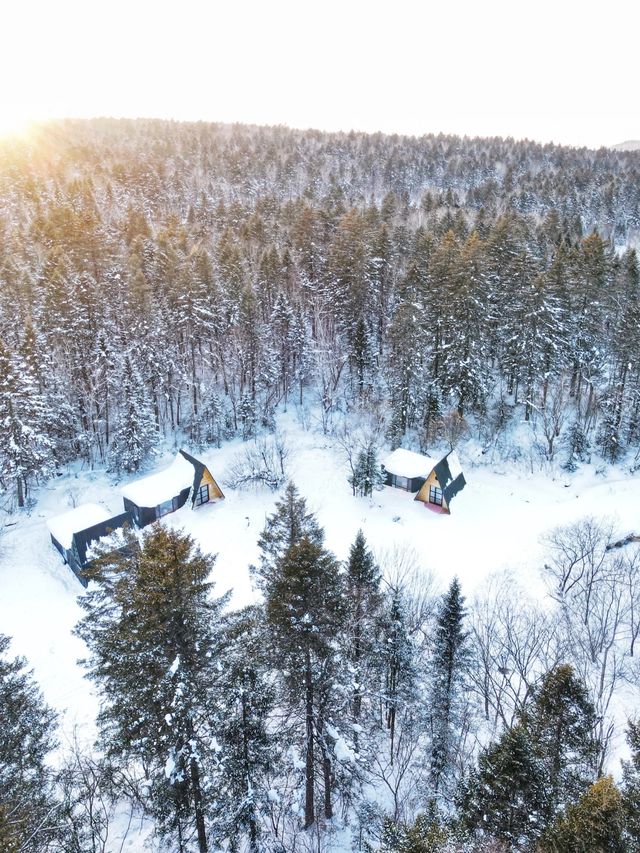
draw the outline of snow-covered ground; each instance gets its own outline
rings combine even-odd
[[[640,479],[617,467],[598,474],[593,466],[584,466],[573,475],[558,470],[555,476],[512,469],[505,463],[491,466],[483,456],[475,460],[459,453],[468,486],[453,500],[451,516],[434,514],[405,492],[387,487],[368,498],[353,498],[347,479],[347,463],[330,437],[302,429],[293,411],[281,417],[279,426],[288,439],[290,476],[326,531],[326,544],[340,559],[345,559],[359,527],[378,556],[405,546],[415,552],[422,568],[431,571],[443,590],[456,574],[467,597],[494,572],[510,568],[523,588],[533,595],[541,595],[540,569],[543,549],[541,539],[548,530],[589,515],[610,517],[621,535],[640,531]],[[40,490],[33,514],[8,517],[0,542],[0,632],[13,637],[12,653],[24,655],[32,666],[48,703],[60,712],[67,736],[77,726],[87,740],[92,737],[97,702],[77,660],[84,654],[83,644],[71,633],[82,612],[76,599],[84,590],[51,544],[46,521],[80,503],[100,504],[113,515],[122,512],[121,488],[136,476],[119,483],[103,473],[78,470],[55,479]],[[233,588],[233,603],[239,607],[255,597],[248,566],[258,558],[257,539],[279,495],[262,488],[233,491],[225,485],[225,473],[234,457],[243,450],[242,442],[236,441],[197,455],[207,464],[227,499],[192,510],[186,506],[163,522],[186,529],[205,550],[217,554],[215,577],[217,593]],[[176,451],[168,451],[156,467],[158,471],[169,465]]]

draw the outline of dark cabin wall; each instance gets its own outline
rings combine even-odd
[[[418,491],[425,482],[425,478],[419,477],[411,478],[401,478],[399,484],[397,475],[391,474],[387,472],[386,477],[385,484],[393,487],[402,489],[412,493]],[[405,479],[407,484],[404,484]]]
[[[188,486],[179,493],[164,504],[160,504],[153,507],[140,507],[128,498],[123,498],[125,510],[130,513],[137,527],[142,528],[152,523],[165,515],[175,511],[185,505],[192,487]],[[163,513],[160,508],[166,504],[168,505]]]

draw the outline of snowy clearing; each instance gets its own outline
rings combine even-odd
[[[288,471],[325,530],[327,544],[340,560],[345,558],[358,528],[362,528],[370,547],[381,557],[396,549],[414,550],[421,567],[433,574],[441,590],[457,574],[467,599],[492,573],[510,569],[523,589],[536,597],[541,595],[542,536],[551,529],[588,515],[611,518],[622,536],[639,529],[640,479],[612,466],[605,474],[596,474],[593,466],[585,466],[573,475],[559,470],[555,478],[487,464],[461,455],[467,486],[454,500],[451,516],[436,515],[403,490],[385,487],[371,498],[353,498],[347,479],[347,465],[330,437],[302,430],[292,412],[279,420],[291,451]],[[97,703],[77,661],[84,653],[83,644],[71,634],[81,612],[76,600],[84,591],[51,544],[47,523],[74,503],[97,503],[112,515],[122,511],[121,492],[124,482],[115,482],[102,472],[76,471],[52,481],[40,491],[33,515],[9,517],[0,546],[0,631],[13,637],[12,652],[26,656],[49,702],[62,716],[64,731],[69,734],[76,725],[90,739]],[[242,606],[255,598],[248,566],[258,558],[257,539],[279,495],[263,488],[232,491],[225,488],[225,470],[244,444],[237,440],[196,455],[206,463],[226,493],[226,500],[191,510],[187,505],[163,521],[188,531],[206,552],[217,554],[215,577],[217,595],[233,588],[233,606]],[[157,464],[158,471],[166,467],[173,454],[169,452]]]

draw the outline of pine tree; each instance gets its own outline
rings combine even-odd
[[[181,852],[189,850],[194,836],[200,853],[207,853],[209,836],[215,835],[219,810],[229,804],[219,802],[215,780],[219,772],[219,759],[212,745],[220,728],[221,675],[216,663],[218,644],[217,622],[227,598],[211,599],[212,584],[207,580],[213,566],[213,558],[202,554],[187,535],[155,525],[138,541],[131,536],[125,553],[108,554],[97,562],[91,578],[96,582],[80,603],[86,614],[75,630],[91,651],[86,665],[102,696],[102,707],[98,721],[105,750],[112,761],[144,767],[150,781],[148,808],[156,819],[159,832]]]
[[[349,482],[352,487],[353,494],[363,497],[371,496],[374,490],[379,490],[384,483],[385,477],[377,457],[377,451],[375,445],[370,441],[358,454],[354,468],[353,473],[349,478]]]
[[[577,461],[585,463],[590,461],[590,448],[589,441],[582,426],[576,419],[569,427],[564,437],[563,442],[567,452],[567,459],[563,466],[567,471],[572,472],[577,470]]]
[[[593,736],[595,713],[585,688],[568,665],[560,665],[551,670],[541,681],[528,708],[518,715],[516,724],[504,732],[499,741],[483,751],[478,760],[478,768],[461,788],[458,801],[463,813],[463,822],[474,831],[490,835],[515,845],[522,840],[539,838],[544,830],[553,822],[565,804],[576,801],[586,790],[594,775],[593,764],[596,751]]]
[[[520,717],[530,737],[536,753],[544,768],[547,784],[549,804],[552,811],[557,809],[564,803],[576,800],[584,791],[595,774],[594,766],[597,754],[597,745],[594,738],[596,719],[595,709],[589,697],[585,686],[569,665],[559,665],[546,674],[534,694],[533,701]]]
[[[564,812],[544,834],[537,848],[542,853],[629,853],[629,847],[624,835],[625,816],[622,797],[611,776],[606,776],[593,783],[577,802],[569,804]]]
[[[518,724],[511,729],[507,729],[498,742],[491,745],[480,754],[477,768],[459,789],[457,799],[463,825],[473,832],[500,840],[517,849],[526,841],[538,838],[545,826],[548,809],[548,800],[545,790],[546,781],[543,766],[536,756],[529,734],[522,725]]]
[[[255,435],[257,419],[256,404],[255,399],[248,393],[242,396],[237,408],[237,416],[242,428],[242,437],[243,441],[247,441]]]
[[[404,719],[412,716],[406,712],[413,707],[416,696],[417,677],[414,650],[409,635],[407,621],[405,592],[400,582],[389,586],[385,593],[381,622],[380,656],[381,660],[381,680],[380,691],[384,709],[384,725],[389,737],[389,762],[392,767],[396,761],[399,737]]]
[[[438,796],[445,789],[451,790],[451,785],[447,785],[455,750],[455,744],[463,727],[462,715],[470,660],[469,635],[464,626],[465,613],[464,602],[458,579],[454,578],[447,593],[443,598],[437,617],[430,668],[432,684],[429,700],[431,737],[431,777],[434,793]]]
[[[152,454],[158,441],[158,437],[154,415],[145,386],[129,355],[126,355],[122,366],[121,387],[121,407],[115,422],[109,452],[110,466],[112,470],[130,473],[140,470]]]
[[[0,340],[0,480],[14,484],[18,506],[23,508],[28,499],[30,486],[33,480],[50,476],[53,472],[55,461],[55,450],[48,433],[53,420],[53,416],[43,395],[39,390],[37,377],[29,363],[16,354],[12,356]]]
[[[9,639],[0,634],[0,849],[9,853],[40,853],[44,851],[64,849],[61,821],[61,807],[54,797],[53,776],[47,759],[55,746],[55,714],[45,703],[31,673],[25,670],[26,662],[21,658],[8,659]]]
[[[268,518],[258,541],[260,552],[260,562],[258,567],[251,566],[251,570],[256,578],[258,586],[265,596],[269,594],[270,586],[277,571],[278,564],[288,549],[304,537],[317,545],[323,545],[324,533],[313,514],[308,511],[305,499],[300,496],[293,482],[289,482],[282,497],[276,504],[274,513]]]
[[[273,753],[278,741],[277,734],[268,732],[269,716],[273,710],[275,692],[267,665],[268,640],[264,631],[264,610],[254,607],[230,614],[224,619],[220,643],[224,690],[221,701],[223,711],[219,736],[224,755],[224,760],[219,785],[222,797],[229,806],[221,821],[230,840],[231,849],[238,849],[242,838],[246,836],[251,853],[261,850],[262,818],[267,810],[268,793],[265,784],[267,774],[277,762],[277,755]]]
[[[212,446],[220,448],[223,438],[230,438],[233,434],[232,417],[228,407],[215,389],[209,389],[203,396],[198,412],[192,416],[191,425],[191,437],[195,446],[203,449]]]
[[[284,699],[291,711],[299,715],[304,757],[304,829],[316,824],[317,814],[316,802],[321,788],[324,818],[333,818],[333,773],[327,726],[331,724],[336,709],[335,686],[338,663],[336,640],[344,625],[345,607],[342,578],[335,558],[318,543],[304,536],[291,544],[275,564],[275,572],[265,594],[267,620],[273,635],[272,641],[278,668],[284,674]]]
[[[351,615],[347,623],[346,658],[352,674],[352,690],[351,715],[355,726],[360,726],[364,703],[369,705],[364,710],[364,714],[375,714],[377,672],[379,665],[377,639],[383,599],[380,590],[380,573],[372,555],[367,546],[363,531],[359,530],[350,551],[345,573],[345,598]],[[359,747],[358,729],[354,727],[354,743],[357,751]]]

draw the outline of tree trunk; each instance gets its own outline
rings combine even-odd
[[[305,776],[305,804],[304,829],[308,829],[315,823],[314,800],[314,732],[313,707],[314,699],[310,653],[308,649],[305,654],[306,663],[305,676],[306,704],[306,753]]]
[[[330,820],[333,816],[333,812],[331,795],[332,783],[332,766],[325,738],[324,729],[324,723],[321,716],[318,721],[317,731],[319,739],[319,744],[322,756],[323,777],[324,785],[324,814],[326,819]]]
[[[199,770],[196,759],[192,758],[190,764],[191,778],[192,784],[196,826],[197,832],[199,853],[208,853],[202,796],[202,793],[199,776]]]
[[[246,696],[244,690],[241,697],[242,705],[243,747],[243,754],[244,770],[247,787],[247,799],[251,799],[251,812],[248,820],[249,834],[249,848],[252,853],[258,853],[258,827],[255,815],[255,809],[253,801],[253,792],[251,780],[251,772],[249,748],[248,719]]]

